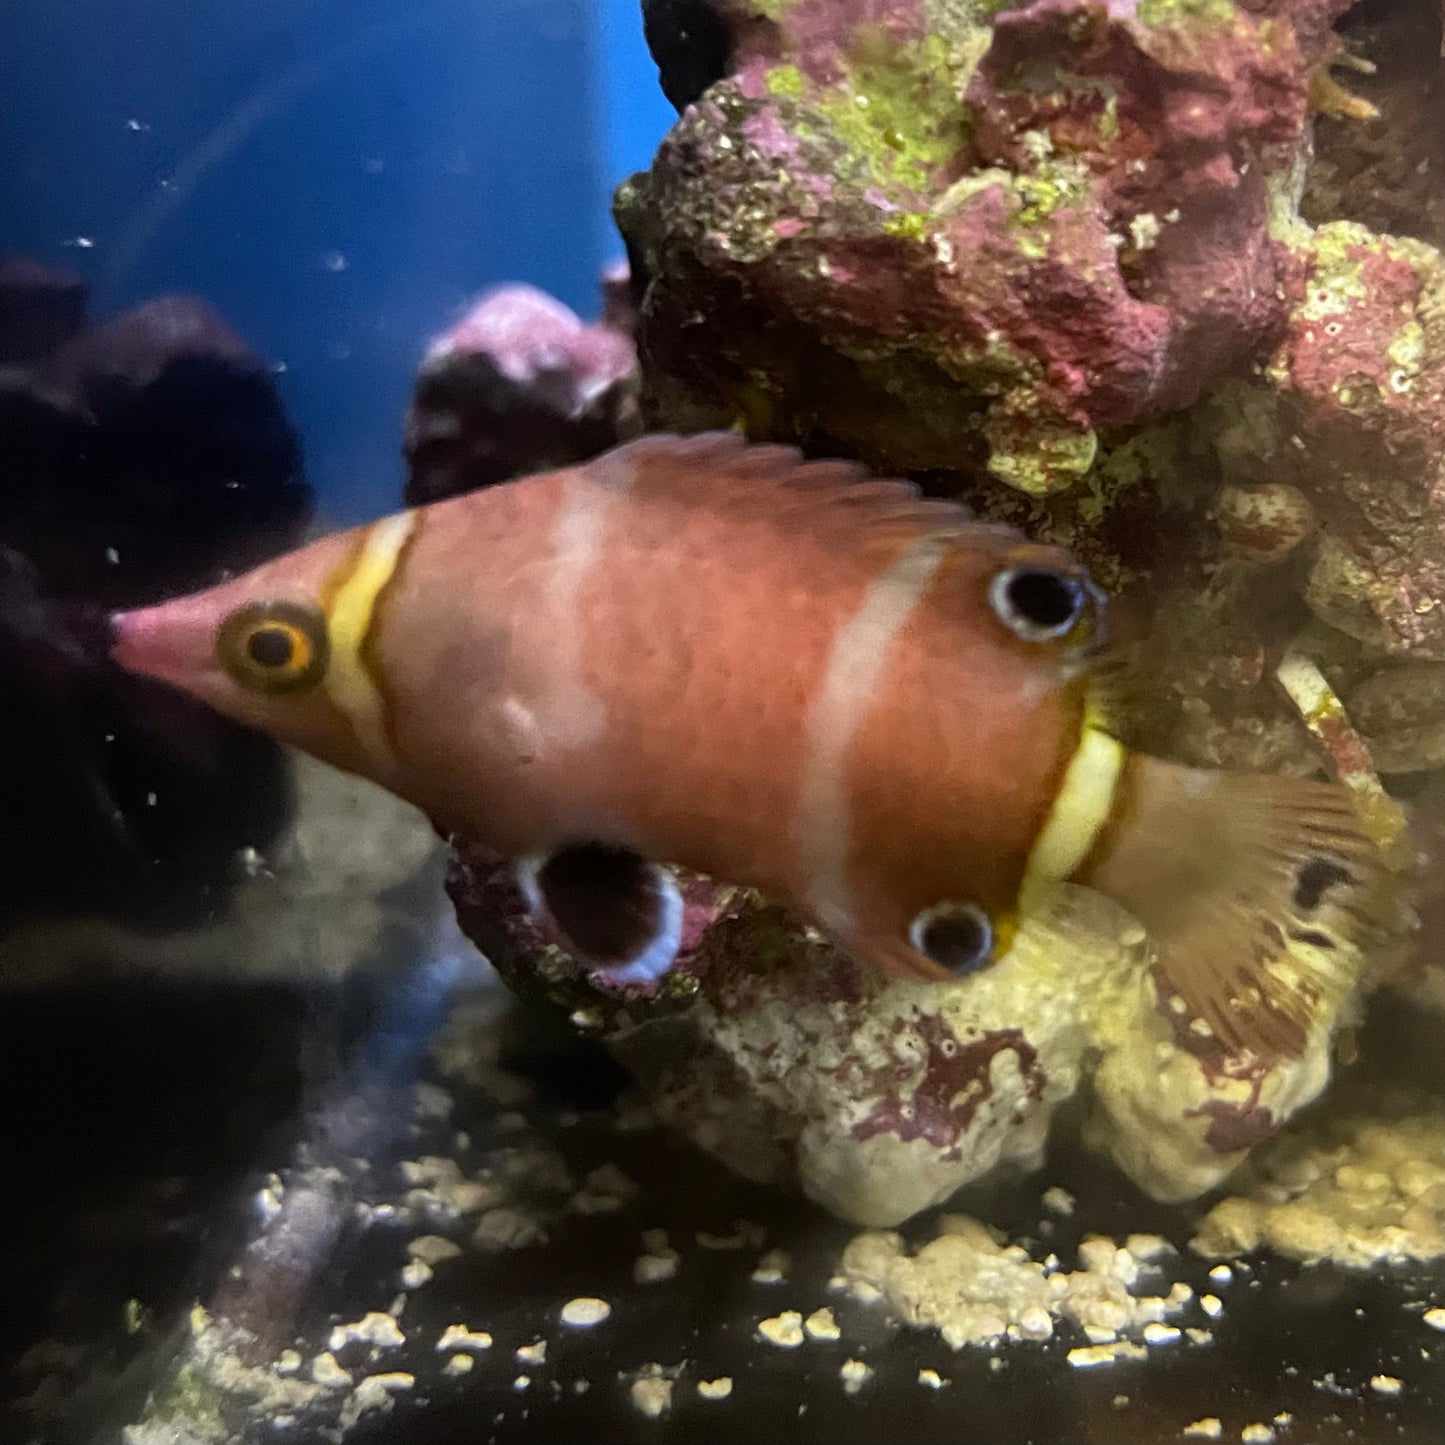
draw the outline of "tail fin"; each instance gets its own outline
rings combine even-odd
[[[1316,781],[1207,772],[1133,754],[1125,765],[1111,820],[1077,880],[1106,893],[1132,912],[1152,935],[1161,982],[1230,1052],[1274,1056],[1300,1054],[1315,1019],[1334,1010],[1360,979],[1369,954],[1398,938],[1405,926],[1404,882],[1388,868],[1346,787]]]

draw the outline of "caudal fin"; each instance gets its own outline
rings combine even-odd
[[[1134,754],[1124,768],[1112,818],[1077,880],[1108,894],[1132,912],[1151,934],[1163,988],[1183,1003],[1165,1002],[1217,1037],[1229,1052],[1271,1056],[1300,1054],[1315,1020],[1334,1010],[1360,979],[1370,953],[1398,938],[1405,920],[1402,879],[1389,868],[1363,823],[1352,794],[1341,785],[1286,778],[1206,772]]]

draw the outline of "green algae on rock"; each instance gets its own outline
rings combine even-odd
[[[1310,501],[1320,531],[1303,594],[1311,610],[1327,624],[1381,653],[1445,660],[1445,260],[1423,241],[1374,236],[1359,225],[1340,222],[1289,235],[1301,271],[1282,335],[1257,380],[1233,382],[1216,393],[1201,422],[1217,436],[1227,476],[1237,483],[1291,485]]]
[[[902,472],[1079,556],[1116,599],[1117,629],[1148,681],[1116,717],[1131,743],[1202,766],[1311,775],[1332,757],[1277,677],[1282,657],[1306,658],[1322,689],[1350,700],[1386,772],[1439,767],[1428,721],[1445,613],[1442,260],[1428,245],[1329,219],[1312,230],[1295,212],[1308,178],[1311,81],[1339,52],[1329,25],[1343,4],[1153,3],[1132,10],[1072,0],[1023,4],[692,1],[723,37],[708,84],[672,84],[666,45],[655,43],[665,85],[687,100],[651,171],[620,187],[616,206],[634,267],[644,407],[652,424],[690,430],[727,425]],[[1036,991],[1023,998],[1016,973],[921,991],[881,983],[754,895],[686,879],[687,935],[677,974],[654,996],[606,996],[519,915],[496,863],[463,846],[451,882],[463,923],[520,989],[540,990],[608,1042],[674,1125],[751,1178],[796,1183],[847,1218],[897,1221],[999,1163],[1035,1159],[1052,1113],[1088,1081],[1094,1142],[1157,1198],[1184,1199],[1211,1188],[1330,1082],[1334,1037],[1381,978],[1379,959],[1351,956],[1297,1059],[1227,1059],[1157,995],[1143,932],[1074,898],[1028,923],[1015,946]]]
[[[982,473],[1034,497],[1066,490],[1088,472],[1104,429],[1132,426],[1189,403],[1219,377],[1247,366],[1269,342],[1288,253],[1268,232],[1268,178],[1290,169],[1304,146],[1308,78],[1324,53],[1333,4],[1255,16],[1226,3],[1156,3],[1131,14],[1073,0],[1040,0],[1030,5],[845,1],[758,5],[722,0],[706,11],[729,40],[716,82],[694,97],[650,170],[619,192],[618,217],[645,285],[639,336],[646,400],[659,425],[745,425],[751,435],[852,452],[880,468]],[[653,6],[652,40],[669,87],[665,6]]]

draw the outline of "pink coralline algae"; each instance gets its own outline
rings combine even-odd
[[[1091,1123],[1106,1150],[1144,1188],[1164,1199],[1193,1197],[1215,1184],[1317,1092],[1326,1077],[1331,1013],[1298,1058],[1233,1060],[1195,1035],[1156,998],[1143,935],[1103,899],[1072,889],[1027,923],[1007,958],[968,980],[936,985],[891,981],[857,963],[758,895],[679,872],[686,926],[677,965],[651,986],[614,987],[587,971],[530,915],[509,863],[474,844],[461,843],[447,881],[462,927],[518,993],[556,1008],[599,1037],[632,1072],[659,1117],[750,1179],[799,1187],[833,1211],[863,1224],[895,1224],[1004,1164],[1037,1165],[1055,1112],[1087,1084]]]
[[[661,0],[647,9],[665,88],[687,106],[649,171],[621,188],[617,211],[634,259],[644,411],[656,426],[727,425],[913,473],[989,515],[1076,550],[1107,589],[1153,681],[1139,716],[1122,720],[1136,743],[1198,764],[1310,773],[1319,753],[1273,680],[1273,665],[1315,619],[1309,643],[1343,694],[1369,680],[1383,661],[1441,658],[1445,610],[1445,491],[1440,472],[1442,310],[1436,210],[1421,207],[1413,237],[1379,236],[1346,217],[1380,210],[1337,179],[1409,151],[1428,180],[1445,86],[1434,75],[1441,39],[1438,6],[1410,0],[1342,37],[1330,28],[1345,4],[1163,0],[1140,4],[1045,0],[1019,6]],[[1372,100],[1352,100],[1330,76],[1356,46],[1380,58],[1379,74],[1350,76]],[[1311,107],[1327,109],[1328,183],[1313,184]],[[1388,748],[1391,770],[1431,765]]]
[[[1090,468],[1101,436],[1192,403],[1216,380],[1246,366],[1272,343],[1283,321],[1290,252],[1269,230],[1272,188],[1283,186],[1304,142],[1310,77],[1329,47],[1329,21],[1343,3],[1241,8],[1221,2],[1135,5],[1042,0],[987,18],[993,6],[800,2],[715,7],[735,39],[728,71],[685,111],[649,172],[621,192],[618,217],[648,280],[638,336],[653,413],[669,421],[746,422],[753,433],[851,451],[884,468],[977,470],[1038,496],[1069,486]]]
[[[1445,267],[1437,251],[1420,241],[1376,237],[1357,224],[1331,223],[1298,239],[1303,271],[1277,345],[1265,364],[1263,381],[1238,382],[1219,390],[1208,415],[1228,478],[1295,488],[1312,505],[1320,530],[1303,595],[1313,612],[1336,630],[1382,653],[1445,661],[1445,431]]]
[[[1409,235],[1380,235],[1361,222],[1392,209],[1339,187],[1337,177],[1387,168],[1394,153],[1433,156],[1440,137],[1408,135],[1422,54],[1439,53],[1440,15],[1432,0],[1408,0],[1342,38],[1332,29],[1345,0],[1032,0],[648,0],[644,10],[664,89],[682,112],[650,170],[619,188],[616,210],[632,264],[626,323],[636,342],[643,421],[678,431],[725,425],[901,473],[1078,554],[1111,593],[1119,653],[1140,663],[1114,719],[1129,744],[1199,765],[1297,774],[1410,775],[1417,820],[1445,823],[1445,272],[1432,208]],[[1035,1163],[1060,1104],[1086,1099],[1085,1136],[1158,1199],[1191,1199],[1213,1187],[1330,1082],[1335,1037],[1396,965],[1358,953],[1340,965],[1295,1057],[1232,1057],[1156,982],[1145,932],[1096,896],[1069,889],[1025,920],[1008,956],[968,980],[931,986],[884,981],[754,894],[688,876],[686,944],[674,972],[652,989],[605,989],[530,920],[505,864],[462,845],[449,883],[464,927],[518,990],[542,995],[604,1038],[667,1121],[749,1177],[796,1184],[839,1214],[869,1224],[894,1224],[1002,1163]],[[1422,999],[1436,983],[1444,915],[1438,891],[1420,906],[1427,940],[1407,972]],[[1330,78],[1350,46],[1381,57],[1380,73],[1359,79],[1382,117]],[[1306,660],[1328,717],[1282,685],[1286,660]],[[1314,113],[1324,108],[1331,178],[1312,174]]]
[[[607,310],[600,322],[588,325],[560,301],[528,285],[507,285],[483,293],[457,324],[433,342],[421,367],[406,427],[407,501],[415,506],[533,471],[574,463],[628,438],[638,430],[634,375],[636,358],[624,302],[625,277],[605,280]]]
[[[853,1137],[859,1141],[890,1132],[905,1142],[919,1137],[944,1150],[957,1150],[980,1106],[991,1097],[990,1062],[1004,1049],[1015,1053],[1019,1072],[1035,1095],[1041,1090],[1036,1073],[1036,1053],[1019,1028],[991,1030],[974,1040],[961,1041],[938,1016],[921,1016],[911,1024],[911,1032],[924,1051],[921,1078],[911,1060],[898,1062],[899,1082],[906,1085],[904,1096],[877,1098],[866,1115],[852,1127]],[[900,1022],[896,1031],[901,1034],[910,1027]]]

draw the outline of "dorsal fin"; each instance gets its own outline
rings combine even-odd
[[[962,504],[923,496],[913,481],[877,477],[859,462],[835,458],[809,459],[796,447],[772,443],[752,444],[731,432],[709,432],[686,436],[658,433],[634,440],[585,465],[583,474],[626,481],[636,502],[674,501],[691,509],[713,510],[736,519],[768,519],[783,529],[797,528],[817,537],[838,531],[854,548],[876,537],[896,539],[900,532],[949,533],[967,531],[1017,542],[1022,536],[1011,528],[978,522]]]

